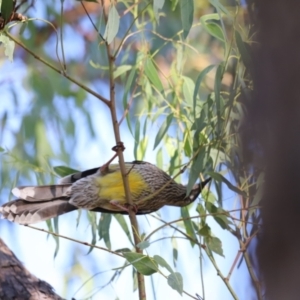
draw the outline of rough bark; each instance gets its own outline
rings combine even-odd
[[[11,300],[64,300],[55,293],[51,285],[44,281],[39,279],[30,273],[23,265],[9,248],[8,248],[1,238],[0,241],[0,299]]]

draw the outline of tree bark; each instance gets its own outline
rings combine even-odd
[[[9,248],[8,248],[1,238],[0,241],[0,299],[11,300],[64,300],[54,292],[53,287],[46,282],[37,278],[28,271]]]
[[[262,276],[262,281],[265,285],[266,299],[278,300],[287,299],[299,299],[300,295],[300,258],[299,254],[300,244],[300,194],[299,190],[300,174],[300,57],[300,31],[299,2],[295,0],[266,0],[262,1],[251,0],[247,3],[255,2],[257,8],[258,42],[255,46],[257,50],[253,54],[254,86],[254,94],[252,105],[248,107],[249,117],[247,121],[248,133],[245,145],[252,150],[252,157],[247,157],[249,162],[254,166],[256,161],[261,161],[259,167],[266,170],[264,195],[263,196],[261,213],[262,219],[262,232],[258,241],[257,249],[253,256],[258,258],[258,271]]]

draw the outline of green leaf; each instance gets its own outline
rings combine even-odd
[[[108,21],[105,30],[104,35],[103,35],[108,44],[110,44],[116,36],[118,32],[120,23],[120,20],[119,15],[114,5],[111,5],[109,10],[108,17]]]
[[[224,257],[222,246],[222,243],[220,239],[216,237],[208,237],[206,238],[205,239],[206,243],[209,249],[214,252],[223,257]]]
[[[118,222],[128,238],[131,244],[134,245],[132,241],[131,234],[128,228],[127,224],[123,215],[119,214],[113,214],[114,217]]]
[[[206,221],[206,212],[202,204],[199,203],[197,206],[196,211],[198,212],[201,217],[201,221],[204,222]]]
[[[163,90],[163,86],[160,79],[157,71],[151,59],[149,57],[146,61],[145,68],[145,73],[146,75],[157,90],[161,92]]]
[[[264,193],[264,188],[265,176],[264,172],[261,172],[257,179],[256,184],[256,192],[252,202],[251,201],[251,206],[256,206],[258,205],[262,198]],[[254,208],[250,208],[249,213],[249,218],[257,209],[256,207]]]
[[[215,100],[217,111],[217,124],[218,134],[220,134],[222,126],[221,121],[222,121],[221,116],[223,112],[221,109],[222,106],[221,101],[221,87],[224,68],[223,64],[221,63],[218,67],[216,72],[215,79],[214,88]]]
[[[160,256],[156,255],[153,255],[155,256],[153,257],[156,262],[161,266],[167,269],[170,273],[174,273],[173,269],[170,266],[165,260],[165,259]]]
[[[5,152],[5,149],[2,147],[0,147],[0,152]]]
[[[206,113],[205,109],[202,109],[200,114],[200,118],[199,116],[192,125],[191,130],[197,130],[197,136],[198,134],[198,133],[202,131],[207,125],[207,122],[205,122],[206,118]]]
[[[210,153],[209,154],[211,158],[212,159],[215,166],[219,166],[221,163],[225,163],[230,161],[230,159],[225,153],[218,149],[212,148],[214,149],[210,149]]]
[[[168,280],[167,281],[170,287],[175,290],[178,291],[178,292],[181,296],[183,292],[183,280],[182,275],[178,272],[174,272],[168,276]]]
[[[134,157],[136,161],[138,158],[138,149],[140,137],[140,121],[141,120],[137,119],[135,125],[134,142]]]
[[[111,214],[105,213],[101,213],[101,216],[98,225],[98,232],[100,241],[103,237],[106,247],[109,249],[111,249],[111,244],[109,232],[112,216]]]
[[[6,36],[0,34],[0,42],[2,42],[2,46],[4,47],[4,53],[12,63],[13,60],[13,55],[15,46],[15,42],[11,40]]]
[[[190,236],[193,240],[190,241],[192,248],[195,244],[194,240],[198,241],[197,240],[197,236],[196,235],[191,221],[189,212],[187,207],[182,207],[181,210],[181,215],[183,219],[183,220],[187,235]]]
[[[228,229],[230,223],[231,224],[233,223],[227,218],[227,214],[226,211],[219,207],[217,207],[213,204],[210,202],[205,202],[205,205],[208,212],[211,213],[216,222],[224,229]]]
[[[152,258],[148,256],[139,253],[129,252],[124,252],[123,254],[127,261],[132,264],[135,269],[140,273],[147,276],[156,273],[158,270],[158,265],[156,261]]]
[[[190,136],[190,131],[186,130],[185,129],[184,136],[184,144],[183,149],[184,147],[184,152],[187,157],[191,157],[192,153],[192,149],[189,136]]]
[[[251,54],[250,56],[251,51],[250,46],[246,43],[243,40],[239,32],[237,31],[235,31],[235,38],[238,49],[241,55],[242,60],[245,66],[247,67],[251,66]]]
[[[79,172],[80,172],[80,171],[64,166],[55,166],[57,167],[53,167],[54,172],[61,177],[64,177],[69,175],[72,174]]]
[[[209,224],[204,224],[198,232],[200,235],[206,237],[211,236],[211,228],[207,225]]]
[[[181,19],[183,31],[183,39],[187,39],[186,38],[188,35],[193,23],[194,7],[194,0],[183,0],[185,1],[180,1]]]
[[[114,74],[114,79],[118,78],[120,76],[133,68],[132,67],[131,65],[122,65],[118,67],[117,67],[116,71],[115,69],[113,76]]]
[[[153,9],[156,21],[159,22],[159,13],[158,11],[163,8],[165,1],[166,0],[153,0]]]
[[[195,183],[199,177],[199,174],[203,171],[204,165],[204,160],[206,152],[204,147],[202,147],[202,148],[196,157],[191,167],[190,172],[189,179],[187,187],[187,193],[188,195],[191,191]]]
[[[214,22],[220,20],[220,18],[218,14],[209,14],[202,16],[200,19],[200,21],[203,27],[209,34],[213,36],[219,40],[223,42],[225,42],[224,34],[222,28],[217,24]]]
[[[149,241],[143,241],[139,243],[138,242],[137,247],[140,248],[142,250],[143,250],[149,247],[150,245]]]
[[[96,219],[97,219],[96,214],[95,212],[88,211],[87,214],[89,222],[91,226],[92,238],[91,245],[95,245],[97,241],[97,237],[96,239],[97,233],[96,235],[97,230],[97,226]],[[95,248],[92,246],[90,246],[90,248],[87,254],[88,254]]]
[[[137,160],[144,160],[144,159],[146,152],[148,144],[148,136],[144,136],[139,143],[138,147],[137,156]]]
[[[178,247],[176,238],[172,238],[171,240],[172,244],[173,254],[173,263],[175,267],[176,265],[176,263],[178,259]]]
[[[156,163],[157,167],[161,168],[162,170],[163,166],[163,153],[161,148],[157,151],[156,158]]]
[[[9,21],[12,13],[14,9],[14,4],[13,0],[3,0],[1,4],[1,15],[4,19],[5,23]]]
[[[132,68],[126,81],[125,87],[124,89],[123,102],[123,106],[125,110],[127,107],[127,100],[128,94],[132,86],[133,80],[135,76],[136,70],[135,68]],[[132,131],[131,122],[130,115],[131,114],[127,113],[126,118],[127,124],[129,129],[131,133],[132,134],[133,134]]]
[[[225,42],[225,40],[221,26],[215,23],[207,23],[205,27],[205,28],[210,34],[211,35],[223,42]]]
[[[208,171],[207,174],[208,175],[214,179],[214,180],[225,183],[226,184],[228,188],[237,193],[245,197],[246,197],[246,193],[237,187],[235,186],[223,176],[219,173],[214,172],[212,171]]]
[[[191,78],[184,76],[183,77],[183,85],[182,87],[184,100],[191,106],[192,106],[193,100],[193,91],[195,90],[195,86],[194,82]]]
[[[154,150],[163,138],[165,135],[173,119],[173,113],[172,113],[168,115],[166,119],[161,126],[155,138],[154,146],[153,150]]]
[[[173,12],[176,8],[178,4],[178,1],[180,0],[170,0],[171,2],[171,9]]]
[[[205,77],[215,66],[216,65],[210,65],[201,71],[196,80],[193,96],[193,103],[194,119],[197,117],[195,115],[196,111],[196,107],[197,95],[202,82]]]

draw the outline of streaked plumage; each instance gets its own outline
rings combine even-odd
[[[126,201],[121,173],[118,164],[111,165],[105,172],[98,168],[93,169],[73,174],[62,178],[59,185],[27,186],[14,188],[12,192],[19,199],[6,203],[0,207],[0,213],[7,219],[22,224],[31,224],[46,220],[76,209],[81,208],[93,211],[125,214],[129,213],[120,206],[126,206]],[[210,179],[194,186],[190,194],[186,195],[186,187],[177,183],[168,175],[154,165],[146,162],[134,161],[135,162],[125,164],[128,175],[128,179],[133,201],[137,209],[137,214],[146,214],[157,210],[166,205],[179,206],[179,207],[187,205],[195,200],[205,185]],[[171,180],[170,184],[157,194],[153,194]]]

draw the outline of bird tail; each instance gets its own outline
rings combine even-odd
[[[12,191],[12,192],[16,197],[30,202],[52,200],[62,197],[69,196],[72,184],[60,184],[58,185],[54,185],[32,186],[25,186],[15,187]]]
[[[77,208],[68,202],[71,188],[71,184],[64,184],[62,185],[29,186],[17,187],[12,190],[13,194],[20,199],[9,202],[0,207],[0,212],[5,219],[21,224],[31,224],[46,220],[71,211],[77,209]]]
[[[25,225],[37,223],[63,214],[78,209],[68,202],[68,198],[59,199],[44,201],[29,202],[25,200],[19,199],[9,202],[0,207],[0,212],[4,218],[10,221]]]

